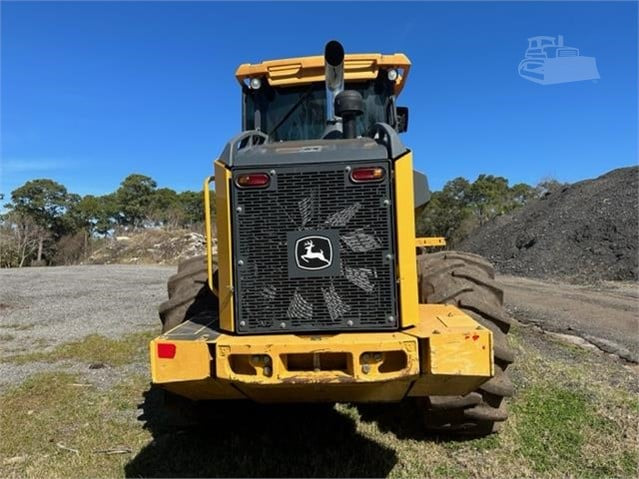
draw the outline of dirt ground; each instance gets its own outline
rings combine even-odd
[[[506,307],[515,318],[521,322],[537,324],[543,330],[574,335],[584,339],[606,352],[615,354],[629,361],[639,363],[639,284],[628,282],[603,282],[598,285],[584,286],[503,275],[498,277],[505,290]]]

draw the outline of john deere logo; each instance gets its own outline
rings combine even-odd
[[[312,271],[322,270],[331,267],[333,260],[333,245],[329,238],[322,236],[315,235],[313,236],[306,236],[298,239],[295,244],[295,257],[297,266],[301,269]]]

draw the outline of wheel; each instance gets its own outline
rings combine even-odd
[[[169,278],[167,285],[168,299],[159,306],[159,314],[162,325],[162,333],[166,332],[192,317],[196,315],[209,312],[215,316],[218,310],[217,299],[208,286],[208,280],[206,257],[200,256],[183,261],[178,267],[178,272]],[[217,282],[217,271],[215,267],[214,272],[214,282]]]
[[[459,308],[493,333],[495,376],[485,383],[476,391],[464,396],[435,396],[419,399],[419,405],[423,413],[426,427],[429,431],[470,435],[485,435],[497,431],[508,415],[504,398],[512,396],[514,391],[507,370],[508,366],[514,361],[514,353],[508,344],[506,336],[511,325],[511,321],[503,307],[503,290],[497,285],[493,266],[480,256],[468,253],[445,251],[419,256],[420,292],[420,302],[431,304],[450,304]]]

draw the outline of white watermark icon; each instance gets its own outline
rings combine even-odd
[[[557,37],[543,36],[532,37],[528,39],[529,44],[525,54],[525,58],[519,63],[518,72],[521,77],[543,85],[573,82],[588,80],[596,80],[600,78],[595,58],[582,56],[577,48],[565,46],[563,35],[558,35]]]

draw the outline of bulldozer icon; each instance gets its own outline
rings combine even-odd
[[[529,45],[525,53],[525,58],[519,63],[518,72],[522,78],[544,85],[600,79],[595,57],[582,56],[577,48],[565,46],[563,35],[558,35],[557,37],[543,36],[532,37],[528,39]]]

